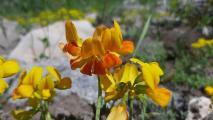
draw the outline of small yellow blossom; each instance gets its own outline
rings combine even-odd
[[[111,109],[110,113],[107,118],[107,120],[128,120],[127,106],[124,104],[120,104],[116,106],[115,106]]]
[[[206,86],[204,89],[206,93],[210,96],[213,96],[213,87],[211,86]]]
[[[213,39],[209,39],[209,40],[203,38],[199,38],[201,39],[198,39],[198,41],[191,44],[192,47],[195,48],[202,48],[206,46],[210,46],[213,45]]]

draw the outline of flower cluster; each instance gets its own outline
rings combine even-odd
[[[67,42],[66,44],[62,43],[60,45],[64,52],[70,56],[70,60],[71,68],[73,69],[80,68],[82,73],[84,74],[91,75],[93,74],[100,75],[106,74],[110,68],[116,67],[122,63],[122,61],[120,57],[122,55],[126,55],[133,52],[134,48],[133,42],[129,41],[123,41],[122,35],[119,24],[115,21],[114,22],[114,27],[110,28],[108,28],[105,26],[98,26],[95,31],[92,37],[90,37],[83,41],[78,35],[75,27],[73,23],[68,21],[67,21],[65,26],[66,28],[66,36]]]
[[[117,69],[114,74],[108,74],[102,77],[101,78],[102,87],[105,92],[105,101],[116,100],[122,97],[127,93],[128,93],[133,100],[134,97],[139,98],[141,94],[142,95],[146,94],[147,96],[151,98],[154,102],[162,107],[166,107],[170,101],[172,94],[168,89],[161,87],[159,87],[160,77],[160,76],[164,75],[162,70],[159,66],[157,62],[146,63],[139,60],[140,59],[132,58],[131,60],[133,63],[129,63],[126,64],[122,67]],[[117,106],[113,107],[109,116],[108,115],[108,120],[116,120],[115,118],[119,117],[123,118],[127,118],[128,115],[126,111],[126,105],[122,103]],[[140,69],[138,71],[137,64],[132,64],[136,63],[140,65]],[[117,114],[117,113],[122,111],[122,113],[121,114]],[[121,119],[124,120],[126,119]]]
[[[67,89],[71,87],[72,82],[70,78],[68,77],[64,77],[62,78],[58,71],[53,67],[51,66],[47,67],[47,73],[44,77],[42,71],[43,71],[42,67],[35,66],[29,71],[31,72],[27,73],[26,70],[23,70],[19,78],[18,84],[16,88],[14,90],[12,96],[14,100],[19,99],[23,99],[27,98],[28,100],[29,105],[33,108],[32,109],[27,111],[23,110],[14,111],[13,114],[15,117],[15,118],[19,119],[23,117],[29,117],[29,118],[33,116],[33,114],[37,113],[40,108],[44,105],[43,103],[51,101],[55,94],[55,88],[60,89]],[[23,113],[31,113],[30,116],[25,116],[27,115]]]
[[[131,97],[131,99],[140,97],[142,95],[146,95],[150,97],[154,102],[162,107],[166,107],[171,99],[172,93],[167,89],[159,86],[160,81],[160,77],[164,74],[162,70],[157,62],[146,63],[136,58],[131,58],[126,64],[122,65],[122,57],[132,53],[134,50],[134,45],[131,41],[127,41],[123,40],[122,33],[119,24],[115,20],[112,29],[102,25],[97,27],[92,37],[90,37],[85,40],[83,40],[78,36],[77,31],[73,23],[68,20],[65,25],[66,30],[66,34],[67,44],[61,43],[60,42],[60,46],[63,51],[70,59],[70,64],[72,69],[80,68],[81,73],[88,75],[97,75],[99,79],[99,91],[98,104],[96,114],[96,120],[99,119],[99,114],[98,109],[100,109],[101,100],[99,99],[102,95],[101,91],[105,91],[105,102],[114,101],[121,99],[125,101],[112,108],[107,120],[118,120],[116,119],[124,120],[128,119],[128,115],[126,102],[126,95]]]
[[[20,67],[17,61],[15,60],[7,60],[0,56],[0,95],[9,87],[7,83],[3,78],[9,77],[14,75],[15,74],[19,72],[20,68]]]
[[[201,38],[196,42],[195,42],[190,45],[194,48],[198,48],[196,49],[201,48],[202,48],[206,46],[212,46],[213,44],[213,39],[209,39],[209,40],[202,38]]]

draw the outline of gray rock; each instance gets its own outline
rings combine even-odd
[[[8,19],[0,19],[0,54],[7,54],[16,46],[19,41],[19,37],[21,34],[21,32],[16,28],[18,28],[18,24],[16,22],[7,20]]]
[[[212,112],[206,116],[203,120],[213,120],[213,112]]]
[[[212,108],[212,106],[211,99],[204,97],[197,97],[199,98],[194,98],[190,100],[188,107],[188,112],[186,120],[202,120],[204,118],[213,111]]]
[[[64,42],[66,41],[65,34],[65,29],[64,25],[65,25],[64,21],[60,21],[62,22],[57,22],[46,27],[35,29],[31,31],[21,38],[20,42],[17,46],[11,53],[9,56],[11,58],[15,58],[19,60],[23,61],[30,64],[36,62],[34,61],[38,60],[42,58],[42,56],[46,58],[54,59],[54,60],[65,56],[63,54],[61,51],[58,46],[59,41],[63,41]],[[80,21],[73,21],[77,29],[79,36],[83,39],[84,39],[92,35],[94,29],[91,24],[87,21],[82,21],[84,20]]]

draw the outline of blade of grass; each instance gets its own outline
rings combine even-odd
[[[151,16],[152,18],[151,14],[148,18],[148,20],[146,22],[144,28],[143,26],[143,30],[141,34],[138,42],[135,50],[133,54],[133,56],[134,58],[137,52],[140,47],[140,46],[146,35],[149,27],[150,26]]]

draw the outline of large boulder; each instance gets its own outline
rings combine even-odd
[[[23,61],[27,63],[33,63],[37,60],[41,59],[45,57],[46,58],[54,59],[55,60],[59,58],[64,57],[62,52],[61,51],[58,47],[59,40],[60,41],[66,42],[65,33],[65,26],[64,28],[65,23],[64,21],[60,21],[43,28],[35,29],[31,31],[21,38],[20,42],[17,46],[11,53],[9,56],[11,58],[15,58],[19,60]],[[92,35],[94,29],[91,24],[87,21],[82,21],[84,20],[80,21],[73,21],[77,29],[79,36],[83,38],[84,39]]]

